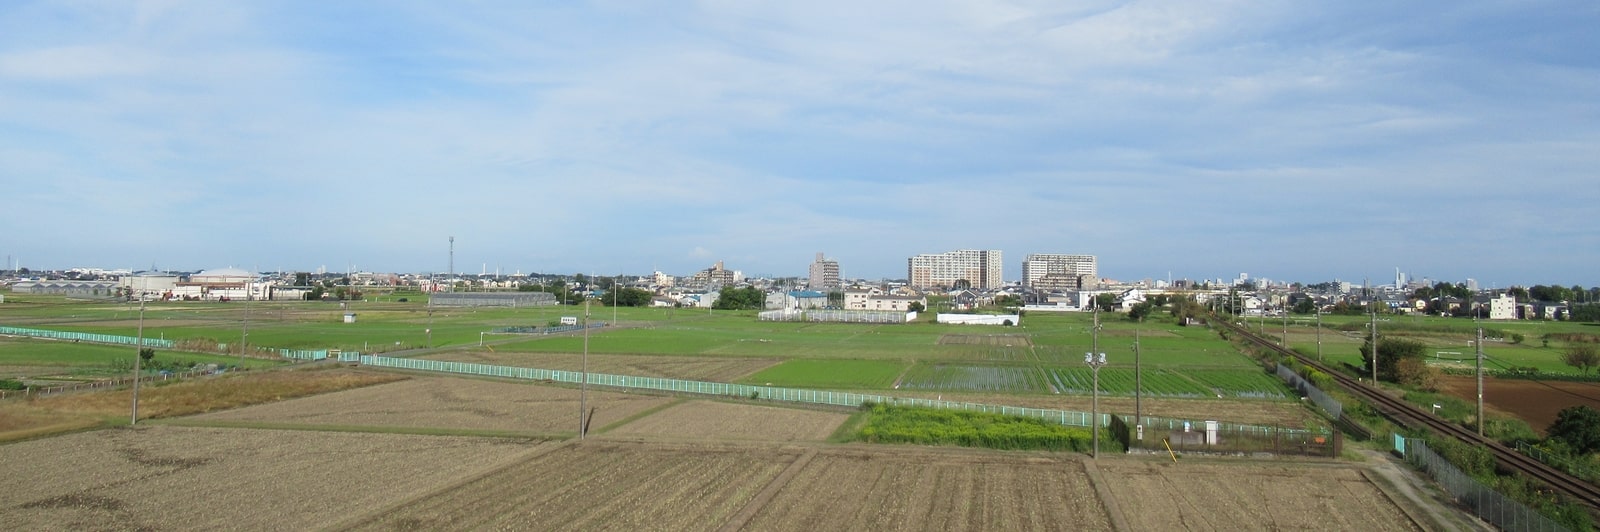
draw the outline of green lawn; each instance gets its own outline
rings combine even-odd
[[[0,366],[52,366],[68,368],[109,367],[116,359],[130,363],[137,352],[133,346],[113,346],[63,341],[21,338],[0,338]],[[156,360],[180,360],[206,364],[238,365],[240,358],[233,356],[212,355],[157,349]],[[254,368],[281,365],[287,362],[246,358],[244,366]]]

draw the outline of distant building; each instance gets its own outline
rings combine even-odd
[[[712,267],[694,274],[687,281],[687,286],[699,289],[707,289],[718,286],[731,286],[739,282],[735,271],[725,269],[722,261],[718,261]]]
[[[815,261],[810,265],[808,282],[807,286],[809,290],[825,292],[836,290],[841,287],[841,274],[838,261],[830,259],[825,259],[823,253],[817,252]]]
[[[953,287],[960,281],[967,281],[971,288],[984,289],[1000,288],[1003,284],[1002,252],[998,250],[960,250],[937,254],[921,254],[908,259],[908,277],[910,285],[917,288],[940,287]]]
[[[924,308],[928,307],[926,297],[922,296],[888,294],[881,289],[876,287],[861,288],[853,287],[845,290],[845,297],[844,306],[846,310],[904,311],[908,311],[913,303],[919,304]]]
[[[1092,255],[1046,254],[1029,254],[1023,262],[1023,286],[1041,290],[1077,290],[1095,288],[1098,280],[1097,259]]]
[[[1494,320],[1511,320],[1518,319],[1518,306],[1514,297],[1508,294],[1503,294],[1490,300],[1489,309],[1489,319]]]

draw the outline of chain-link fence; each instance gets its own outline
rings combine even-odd
[[[1342,403],[1313,385],[1287,366],[1280,364],[1277,368],[1277,375],[1304,396],[1309,398],[1326,412],[1334,419],[1340,418],[1343,410]]]
[[[1592,468],[1579,463],[1569,458],[1552,453],[1534,444],[1519,440],[1515,445],[1516,449],[1522,453],[1591,483],[1600,484],[1600,472]]]
[[[1453,498],[1475,515],[1503,530],[1514,531],[1564,531],[1568,529],[1536,511],[1493,490],[1459,469],[1429,449],[1424,440],[1407,438],[1395,435],[1395,450],[1402,452],[1408,462],[1429,474]]]

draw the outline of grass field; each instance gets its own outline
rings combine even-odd
[[[76,342],[23,338],[0,338],[0,366],[29,366],[61,368],[65,374],[97,374],[107,372],[117,360],[130,365],[137,352],[133,346],[111,346]],[[156,354],[156,361],[184,361],[199,364],[239,365],[240,357],[183,352],[160,349]],[[246,358],[243,365],[248,368],[261,368],[285,365],[286,361]]]
[[[741,381],[746,383],[776,386],[830,389],[885,389],[890,387],[895,380],[908,366],[904,363],[882,360],[869,360],[797,359],[782,363],[754,374]]]
[[[1546,335],[1567,333],[1600,334],[1600,324],[1528,320],[1520,321],[1484,321],[1486,368],[1533,367],[1547,373],[1576,374],[1580,372],[1560,361],[1568,344],[1559,340],[1545,341]],[[1428,316],[1380,316],[1377,323],[1380,334],[1416,340],[1424,344],[1431,364],[1443,367],[1452,366],[1467,368],[1473,365],[1477,324],[1471,318],[1447,318]],[[1368,318],[1364,316],[1324,316],[1321,334],[1321,350],[1324,358],[1335,363],[1343,362],[1358,366],[1362,365],[1359,347],[1366,341]],[[1311,317],[1291,316],[1288,329],[1289,346],[1313,355],[1318,352],[1318,331]],[[1282,338],[1284,329],[1282,320],[1268,318],[1263,325],[1260,320],[1245,320],[1252,330],[1263,331],[1268,338]],[[1513,333],[1525,336],[1523,343],[1513,343]]]

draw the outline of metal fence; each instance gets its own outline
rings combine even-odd
[[[1130,418],[1113,415],[1110,429],[1115,439],[1129,450],[1189,452],[1235,454],[1269,453],[1276,455],[1290,455],[1338,457],[1342,450],[1342,434],[1332,431],[1313,431],[1275,427],[1265,427],[1212,422],[1181,422],[1176,426],[1162,418],[1140,418],[1145,422],[1142,429],[1136,424],[1129,424]]]
[[[122,345],[136,345],[140,342],[137,337],[115,335],[60,331],[56,331],[4,326],[0,326],[0,335],[24,336],[42,338]],[[155,338],[143,338],[143,347],[170,348],[175,347],[175,343],[170,340]]]
[[[1408,462],[1429,474],[1455,500],[1475,515],[1503,530],[1514,531],[1564,531],[1568,529],[1534,510],[1495,491],[1463,472],[1429,449],[1424,440],[1406,438],[1395,434],[1395,450],[1403,454]]]
[[[866,310],[816,309],[785,309],[760,312],[757,319],[764,321],[864,323],[879,324],[903,324],[915,319],[916,313],[901,311]]]
[[[1342,403],[1313,385],[1287,366],[1280,363],[1277,367],[1277,375],[1304,396],[1309,398],[1326,412],[1334,419],[1339,419],[1342,415],[1343,408]]]
[[[1592,483],[1600,484],[1600,472],[1567,458],[1551,453],[1536,445],[1523,441],[1516,441],[1515,448],[1520,452],[1586,481]]]

